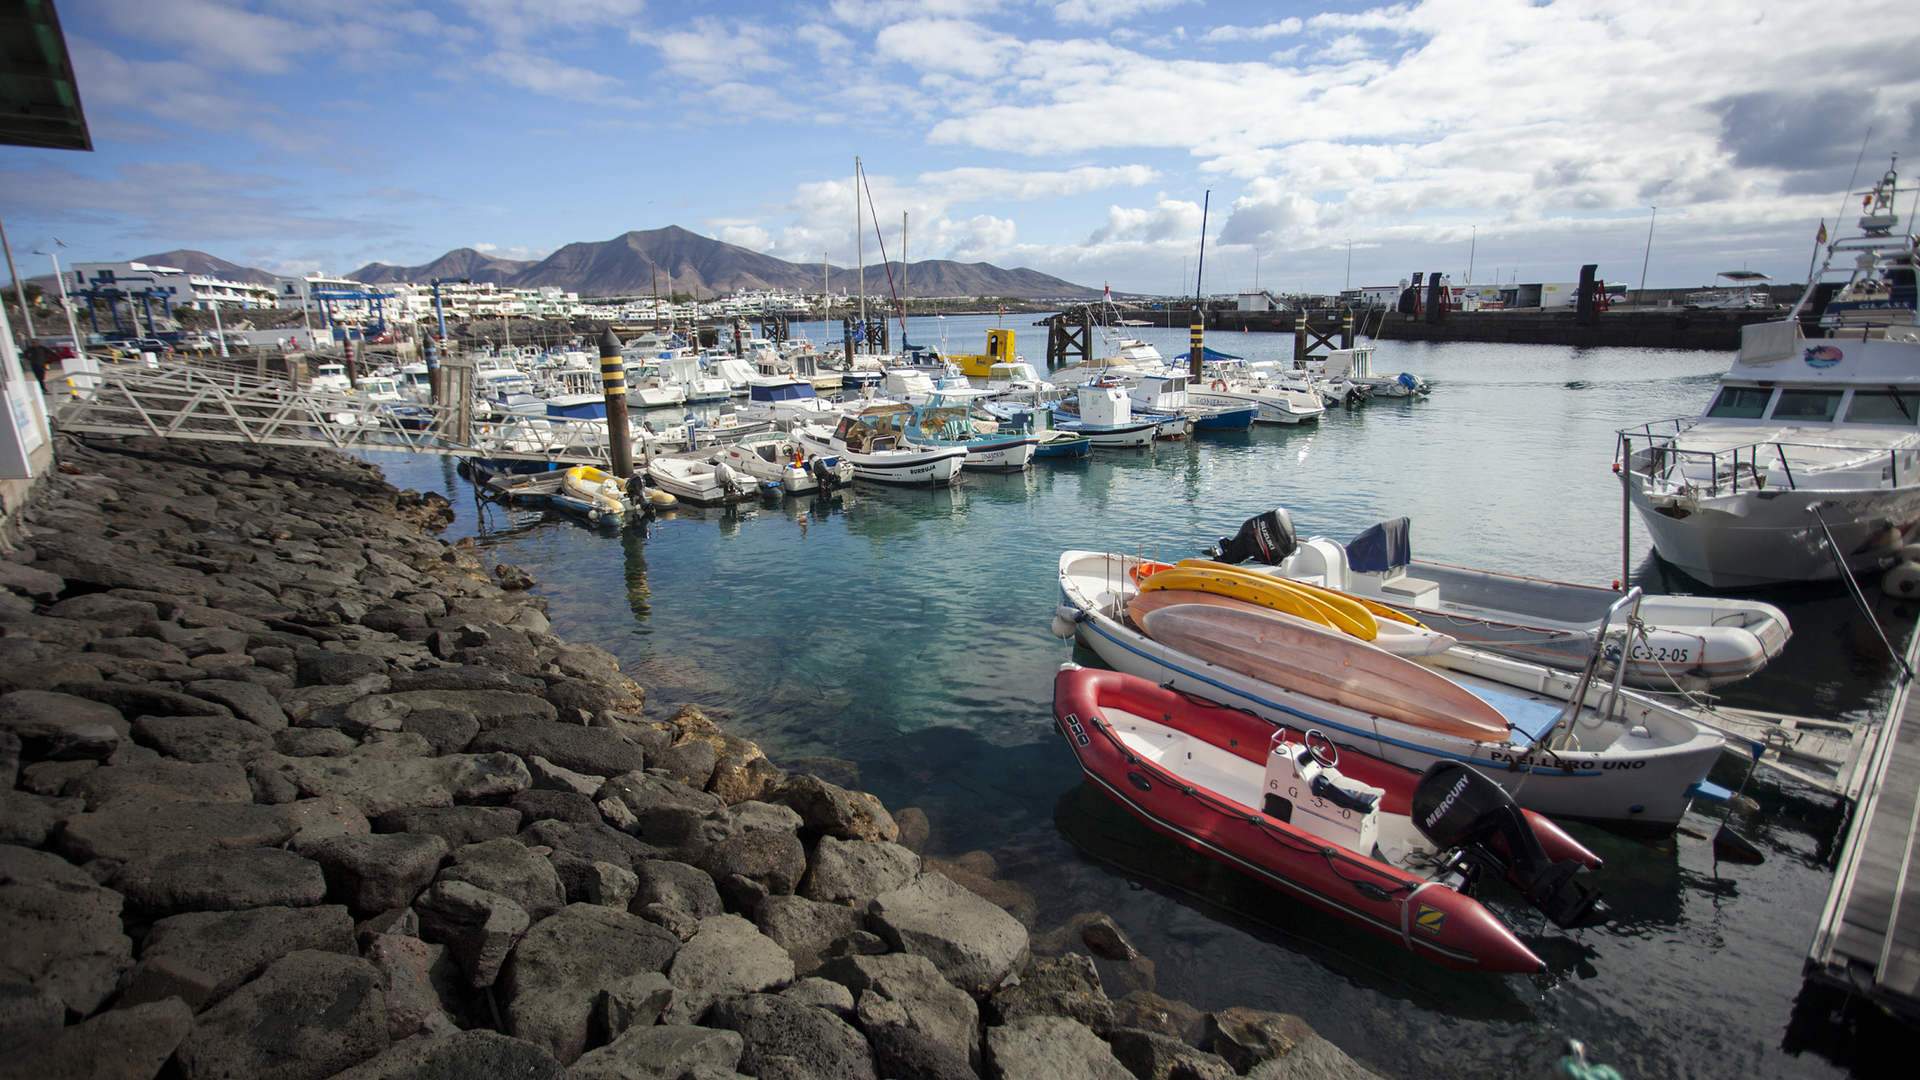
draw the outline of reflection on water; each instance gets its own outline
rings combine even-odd
[[[1826,800],[1758,777],[1748,786],[1760,809],[1732,819],[1769,857],[1762,867],[1715,865],[1711,845],[1721,809],[1695,811],[1677,835],[1654,842],[1576,826],[1573,831],[1608,862],[1597,878],[1618,916],[1610,925],[1565,936],[1507,897],[1490,898],[1553,969],[1542,977],[1493,979],[1432,969],[1154,836],[1082,788],[1073,758],[1050,735],[1050,676],[1074,651],[1049,633],[1058,553],[1069,546],[1188,555],[1265,508],[1288,506],[1301,532],[1345,539],[1381,518],[1410,515],[1416,552],[1437,559],[1603,584],[1620,576],[1620,491],[1610,465],[1616,426],[1698,410],[1727,359],[1720,354],[1383,343],[1376,371],[1414,370],[1435,384],[1433,398],[1330,411],[1320,425],[1205,437],[1005,475],[967,473],[951,491],[858,486],[826,498],[677,511],[613,536],[476,502],[437,460],[382,459],[396,484],[447,490],[460,517],[453,528],[534,572],[558,633],[609,648],[649,691],[650,710],[696,702],[779,759],[823,755],[847,759],[890,806],[926,809],[937,853],[992,850],[1005,876],[1031,889],[1048,926],[1085,910],[1108,910],[1156,963],[1159,991],[1207,1007],[1241,1004],[1297,1012],[1361,1059],[1390,1074],[1542,1073],[1572,1035],[1630,1075],[1831,1075],[1833,1058],[1804,1019],[1799,965],[1824,897],[1837,817]],[[1771,596],[1792,618],[1796,634],[1779,661],[1725,695],[1732,704],[1860,719],[1884,707],[1892,669],[1870,627],[1843,594],[1795,588]],[[1653,559],[1635,521],[1632,578],[1658,592],[1693,588]],[[1210,344],[1257,359],[1288,354],[1288,337],[1219,335]],[[947,320],[952,344],[971,342],[991,320]],[[1914,609],[1875,597],[1887,625],[1912,625]],[[1170,353],[1184,347],[1185,330],[1139,332]],[[1737,787],[1744,771],[1728,760],[1714,779]]]

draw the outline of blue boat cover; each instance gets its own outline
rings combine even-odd
[[[1244,359],[1243,357],[1217,350],[1203,345],[1203,361],[1212,362]]]
[[[1530,746],[1546,734],[1562,714],[1564,706],[1558,703],[1538,701],[1522,695],[1492,687],[1463,683],[1464,688],[1497,710],[1515,730],[1511,734],[1512,742],[1519,746]]]
[[[1363,532],[1346,545],[1350,569],[1359,572],[1381,573],[1406,567],[1410,561],[1410,521],[1406,516],[1376,524]]]

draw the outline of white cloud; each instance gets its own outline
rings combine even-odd
[[[602,26],[621,27],[634,24],[645,10],[644,0],[458,0],[458,6],[464,9],[470,18],[506,41],[517,41],[534,37],[560,28],[573,29]]]
[[[1213,43],[1235,41],[1264,41],[1279,37],[1290,36],[1300,33],[1304,25],[1300,18],[1290,17],[1278,21],[1259,25],[1224,25],[1211,28],[1199,37],[1200,42]]]
[[[122,36],[181,47],[186,53],[213,64],[254,72],[285,72],[308,46],[295,23],[217,0],[171,0],[163,5],[146,0],[97,0],[105,27]]]
[[[1103,23],[1168,9],[1190,3],[1195,0],[1061,0],[1053,6],[1054,18],[1063,23]]]
[[[915,19],[887,26],[876,35],[875,46],[880,55],[926,71],[949,72],[976,77],[994,76],[1004,71],[1008,60],[1021,48],[1019,39],[990,31],[972,22],[949,19]]]
[[[514,86],[534,93],[587,103],[639,109],[644,103],[624,93],[624,84],[616,78],[584,68],[571,66],[547,57],[524,51],[502,50],[476,61],[476,71],[495,76]]]
[[[635,30],[630,35],[633,41],[651,45],[659,51],[670,69],[680,74],[715,79],[729,78],[741,73],[779,70],[787,66],[774,52],[778,43],[773,33],[764,26],[740,20],[726,20],[703,16],[691,20],[684,28],[669,31]]]

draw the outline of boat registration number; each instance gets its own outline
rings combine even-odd
[[[1691,661],[1691,650],[1683,647],[1650,646],[1644,643],[1638,643],[1632,647],[1631,659],[1637,661],[1656,660],[1663,663],[1686,663]],[[1619,646],[1611,643],[1607,646],[1606,659],[1610,661],[1617,661],[1619,657]]]

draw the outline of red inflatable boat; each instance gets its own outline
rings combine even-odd
[[[1501,919],[1472,896],[1475,883],[1487,875],[1505,880],[1560,927],[1588,925],[1601,914],[1597,895],[1573,879],[1580,870],[1598,868],[1601,860],[1544,817],[1518,808],[1503,789],[1458,761],[1440,761],[1422,773],[1337,748],[1318,731],[1295,732],[1248,713],[1203,702],[1124,673],[1065,665],[1055,679],[1055,719],[1091,783],[1156,830],[1446,966],[1496,972],[1536,972],[1544,966]]]

